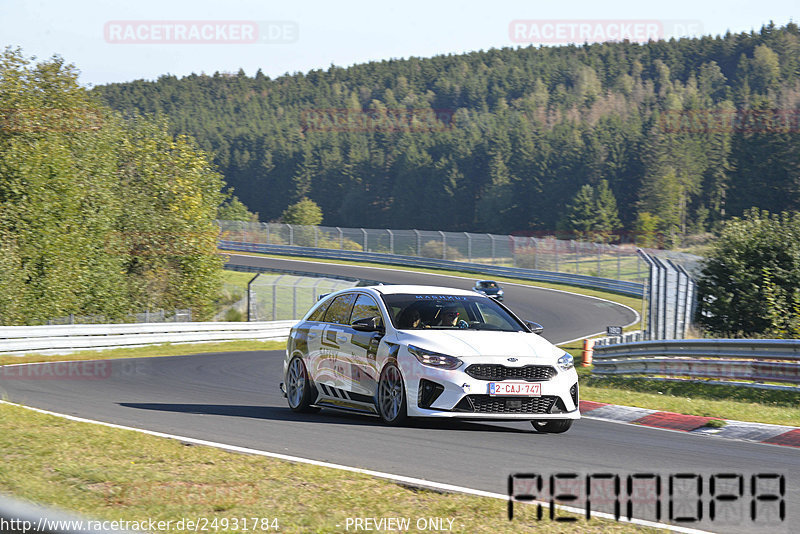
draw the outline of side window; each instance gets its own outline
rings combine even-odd
[[[359,294],[353,308],[350,320],[350,324],[354,324],[357,320],[376,316],[381,318],[381,314],[377,304],[373,298],[364,294]],[[383,321],[381,320],[380,324],[382,325]]]
[[[348,293],[337,297],[336,297],[328,308],[324,316],[324,321],[329,323],[342,324],[349,324],[348,319],[350,315],[350,311],[352,304],[355,299],[355,293]]]
[[[325,314],[333,299],[327,299],[319,304],[319,305],[306,320],[311,321],[322,321]]]

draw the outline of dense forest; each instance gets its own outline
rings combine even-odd
[[[392,60],[285,75],[273,80],[259,72],[250,78],[244,72],[201,74],[101,86],[94,89],[109,106],[127,115],[156,113],[167,117],[175,133],[192,134],[203,148],[215,154],[215,162],[240,199],[263,220],[275,220],[290,205],[308,197],[321,206],[325,225],[406,228],[507,233],[569,231],[585,234],[629,236],[659,233],[675,238],[718,228],[721,222],[754,206],[776,212],[800,209],[800,31],[795,23],[780,27],[770,24],[757,32],[636,44],[627,42],[555,47],[503,48],[458,55]]]

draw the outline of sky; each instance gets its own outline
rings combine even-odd
[[[153,80],[164,74],[183,76],[193,73],[236,72],[241,68],[251,77],[258,69],[273,78],[283,74],[397,58],[422,57],[495,48],[592,42],[628,36],[632,40],[720,34],[755,30],[772,20],[778,25],[800,21],[800,5],[797,1],[779,0],[672,0],[668,2],[616,1],[488,0],[403,0],[399,2],[302,0],[278,2],[266,0],[139,0],[135,2],[88,0],[0,0],[0,45],[21,47],[25,55],[43,59],[58,54],[81,70],[80,82],[87,86],[141,79]]]

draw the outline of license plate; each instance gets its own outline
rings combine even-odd
[[[493,396],[541,396],[541,383],[519,382],[489,382],[489,394]]]

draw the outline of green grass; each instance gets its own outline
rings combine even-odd
[[[243,290],[243,292],[246,291],[249,282],[255,277],[256,273],[243,272],[224,270],[222,279],[223,283],[231,284]]]
[[[4,451],[0,469],[0,491],[24,499],[77,512],[95,520],[172,521],[173,528],[164,531],[178,532],[176,523],[183,518],[203,519],[259,518],[276,519],[280,532],[315,533],[344,532],[347,518],[362,517],[409,517],[413,524],[417,519],[435,517],[453,520],[452,532],[503,534],[534,530],[559,533],[648,532],[657,531],[601,519],[563,523],[535,519],[535,507],[516,504],[514,521],[508,521],[505,500],[405,487],[365,475],[252,455],[238,454],[135,432],[71,421],[0,403],[0,450]],[[230,526],[218,532],[244,532]],[[276,532],[272,529],[256,532]],[[570,515],[559,511],[558,516]]]

